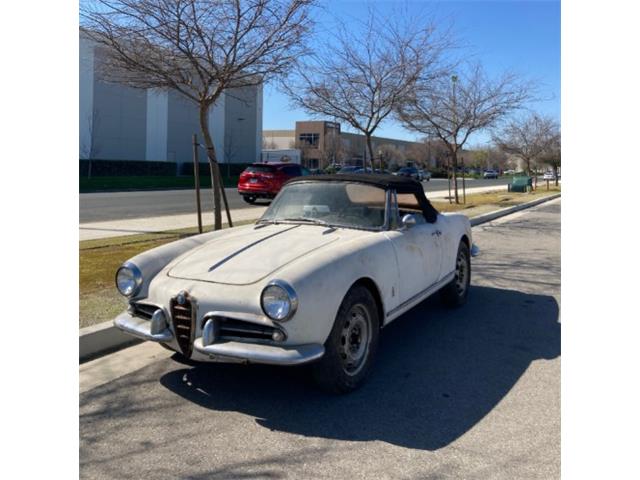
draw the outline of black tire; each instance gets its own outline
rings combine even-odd
[[[347,294],[343,300],[338,312],[331,332],[325,344],[325,353],[323,357],[312,365],[314,379],[321,388],[332,393],[348,393],[360,387],[367,377],[373,363],[377,349],[379,338],[379,317],[376,303],[372,294],[366,287],[356,284]],[[351,343],[350,347],[345,346],[348,338]],[[367,330],[365,335],[364,323]],[[348,353],[344,352],[348,348]]]
[[[243,198],[246,203],[250,204],[254,204],[256,200],[256,197],[248,195],[244,195]]]
[[[443,302],[446,306],[453,307],[458,307],[464,304],[467,298],[470,284],[471,272],[470,253],[468,245],[462,240],[459,245],[456,260],[455,275],[452,281],[443,288],[440,293]]]

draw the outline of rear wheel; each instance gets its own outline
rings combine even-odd
[[[359,285],[352,288],[345,297],[339,310],[331,332],[325,344],[325,354],[319,361],[313,364],[313,374],[316,381],[323,389],[335,393],[346,393],[357,389],[365,380],[370,370],[377,348],[379,336],[379,322],[378,313],[375,301],[370,291],[363,286]]]
[[[254,196],[248,195],[244,195],[243,197],[244,201],[248,203],[249,204],[254,204],[256,200],[256,197]]]
[[[441,289],[441,297],[446,306],[456,307],[465,303],[470,285],[471,269],[469,248],[466,243],[461,241],[458,250],[456,258],[455,275],[451,282]]]

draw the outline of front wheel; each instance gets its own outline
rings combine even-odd
[[[456,258],[455,275],[451,282],[441,289],[441,297],[446,306],[457,307],[465,303],[467,297],[470,284],[471,271],[470,256],[469,248],[465,242],[460,242]]]
[[[325,354],[319,361],[313,364],[313,374],[316,381],[323,389],[335,393],[347,393],[356,389],[364,382],[371,368],[377,348],[379,336],[379,322],[378,313],[375,301],[370,291],[363,286],[359,285],[349,290],[340,307],[331,332],[325,344]]]

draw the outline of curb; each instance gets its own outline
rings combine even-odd
[[[485,223],[521,210],[533,207],[560,197],[562,193],[557,193],[522,204],[486,213],[470,219],[470,223],[472,227]]]
[[[111,320],[96,325],[80,329],[79,340],[79,356],[80,364],[96,358],[142,342],[142,341],[124,333],[114,326]],[[472,227],[488,222],[515,212],[536,206],[543,203],[561,197],[560,193],[551,195],[522,204],[487,213],[471,219],[470,222]]]
[[[107,321],[102,323],[80,329],[79,336],[79,361],[82,363],[93,359],[142,342],[142,341],[124,333],[114,326],[112,321]]]

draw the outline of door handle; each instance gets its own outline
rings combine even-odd
[[[441,236],[442,234],[443,233],[439,230],[435,230],[437,231],[432,232],[432,236],[437,235],[437,236]]]

